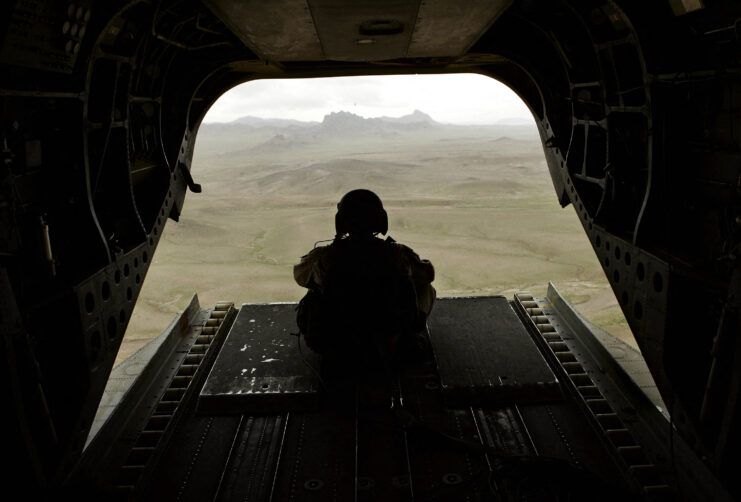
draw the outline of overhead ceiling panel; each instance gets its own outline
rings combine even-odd
[[[272,0],[268,1],[258,0],[204,0],[205,4],[252,50],[264,58],[275,61],[308,61],[325,59],[314,25],[312,17],[305,0]]]
[[[406,55],[419,8],[420,0],[385,1],[381,0],[361,0],[352,2],[345,0],[310,0],[309,4],[326,59],[342,61],[376,61],[402,58]]]
[[[418,17],[406,57],[455,57],[462,56],[485,32],[511,4],[513,0],[469,0],[465,2],[453,2],[446,0],[422,0],[420,7]]]
[[[464,2],[451,2],[447,0],[303,0],[204,0],[211,10],[252,50],[264,58],[273,61],[301,61],[324,60],[347,61],[379,61],[412,57],[461,57],[513,1],[511,0],[471,0]]]

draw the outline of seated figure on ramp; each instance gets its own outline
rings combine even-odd
[[[428,260],[422,260],[411,248],[396,242],[390,237],[382,239],[377,236],[388,232],[388,216],[379,197],[370,190],[358,189],[348,192],[339,202],[335,220],[336,236],[330,245],[312,249],[294,268],[294,278],[298,284],[309,289],[297,308],[297,323],[309,348],[323,355],[324,361],[345,363],[359,369],[367,365],[392,364],[421,350],[426,320],[435,301],[435,290],[431,284],[434,279],[434,268]]]

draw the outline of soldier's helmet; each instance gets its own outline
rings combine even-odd
[[[381,200],[374,192],[366,189],[356,189],[345,194],[337,205],[338,210],[335,217],[335,226],[337,235],[341,236],[345,234],[373,234],[377,233],[386,234],[388,230],[388,217]]]

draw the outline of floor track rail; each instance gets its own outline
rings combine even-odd
[[[147,473],[154,472],[153,466],[167,443],[183,412],[184,406],[197,391],[198,385],[207,371],[234,319],[237,311],[233,307],[233,302],[219,302],[210,313],[194,343],[190,347],[182,363],[166,388],[118,472],[116,485],[119,490],[134,495],[146,483]]]
[[[619,416],[594,382],[587,371],[543,310],[542,305],[528,293],[515,293],[514,304],[536,340],[553,366],[560,378],[572,392],[577,401],[600,435],[629,480],[635,484],[651,500],[664,500],[673,499],[673,492],[664,479],[660,469],[649,461],[628,427]]]

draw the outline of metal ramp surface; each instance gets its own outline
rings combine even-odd
[[[243,304],[199,396],[198,413],[248,413],[310,410],[316,407],[320,382],[312,368],[318,368],[320,358],[304,346],[302,354],[298,349],[296,337],[290,335],[297,330],[295,323],[295,304]]]
[[[438,299],[428,322],[430,336],[446,406],[461,406],[511,402],[516,403],[546,402],[561,399],[561,394],[558,381],[505,296]]]
[[[652,404],[643,404],[611,369],[611,364],[589,342],[589,336],[550,301],[518,293],[513,302],[501,297],[439,299],[429,322],[430,347],[418,358],[400,367],[391,375],[373,370],[342,386],[326,378],[327,391],[319,392],[319,358],[307,349],[301,355],[291,334],[295,329],[294,304],[244,305],[215,339],[220,352],[206,351],[200,379],[197,371],[170,425],[157,435],[163,439],[134,449],[127,438],[153,435],[136,424],[159,427],[166,401],[153,410],[145,401],[137,409],[138,421],[121,416],[117,423],[127,424],[117,435],[127,463],[121,467],[113,458],[101,472],[90,472],[90,479],[105,479],[136,500],[165,500],[174,496],[191,500],[253,500],[271,502],[286,500],[383,500],[388,501],[489,499],[488,481],[519,483],[526,473],[537,496],[545,485],[562,494],[579,494],[585,480],[581,465],[606,482],[594,487],[594,497],[626,501],[625,493],[651,493],[650,501],[671,498],[671,480],[664,480],[669,456],[657,439],[667,423]],[[187,357],[182,364],[158,364],[184,375],[191,366]],[[203,337],[210,336],[212,319],[203,319]],[[683,472],[702,472],[701,466],[683,465]],[[122,472],[132,478],[123,486],[120,481]],[[169,388],[180,384],[181,376],[174,376]],[[151,460],[134,465],[145,452]],[[677,452],[687,449],[676,437]]]
[[[429,333],[446,406],[465,406],[498,403],[528,403],[558,400],[561,396],[557,379],[505,297],[439,298],[429,320]],[[296,341],[290,334],[295,331],[295,304],[244,304],[240,310],[199,396],[198,411],[204,413],[276,412],[309,410],[317,406],[320,384],[317,374],[321,358],[306,348],[300,353]]]

